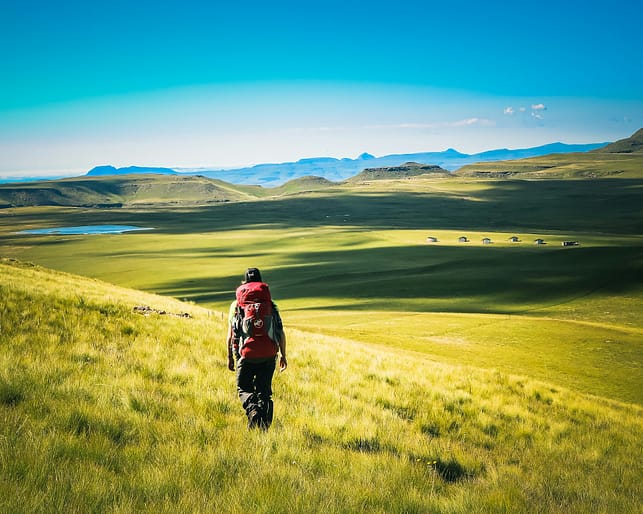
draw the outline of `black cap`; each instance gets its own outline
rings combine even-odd
[[[262,282],[261,274],[260,273],[259,269],[255,268],[248,268],[245,273],[244,278],[244,282]]]

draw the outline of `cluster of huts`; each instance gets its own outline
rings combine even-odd
[[[579,243],[576,241],[563,241],[561,246],[579,246]],[[439,242],[438,238],[433,236],[428,236],[426,240],[427,243],[435,243]],[[534,244],[538,245],[542,245],[547,244],[544,239],[540,238],[534,239]],[[468,243],[471,241],[465,236],[461,236],[457,239],[459,243]],[[508,240],[509,242],[516,243],[521,242],[518,236],[511,236]],[[493,242],[490,238],[486,237],[481,240],[482,244],[492,244]]]

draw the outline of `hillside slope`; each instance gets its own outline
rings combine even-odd
[[[455,176],[481,178],[543,179],[599,179],[610,178],[639,179],[643,178],[643,154],[639,153],[624,154],[612,153],[581,153],[579,154],[557,154],[514,161],[508,161],[489,163],[479,163],[466,166],[455,172]]]
[[[0,206],[7,207],[42,206],[73,206],[114,207],[138,205],[187,205],[215,203],[250,199],[257,196],[257,188],[248,186],[236,186],[219,181],[197,176],[189,176],[143,174],[139,175],[98,176],[15,184],[0,184]]]
[[[592,150],[596,153],[643,153],[643,128],[641,128],[630,137],[612,143],[600,149]]]
[[[643,410],[636,407],[576,394],[532,380],[469,368],[446,366],[409,352],[402,359],[399,352],[290,330],[290,368],[275,378],[276,422],[268,433],[247,432],[234,390],[234,377],[225,367],[224,316],[191,305],[13,261],[0,261],[0,346],[0,511],[5,512],[357,512],[534,512],[634,512],[640,507],[642,466],[639,457]],[[169,313],[144,316],[132,311],[133,306],[144,304]],[[172,316],[187,311],[192,317]]]
[[[643,178],[643,127],[630,137],[620,140],[598,149],[593,150],[587,153],[578,153],[554,154],[524,159],[495,162],[480,162],[462,167],[455,173],[459,176],[472,177],[501,178],[551,179]]]
[[[337,184],[320,176],[305,176],[300,178],[294,179],[287,182],[281,186],[269,189],[270,194],[274,196],[279,196],[291,194],[308,193],[306,192],[324,190],[337,185]]]

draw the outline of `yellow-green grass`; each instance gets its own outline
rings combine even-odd
[[[196,306],[79,277],[6,260],[0,263],[0,346],[0,511],[5,512],[631,512],[639,511],[642,497],[640,450],[643,411],[638,407],[576,393],[555,385],[505,373],[443,364],[422,355],[289,329],[290,368],[274,380],[276,419],[269,433],[248,432],[234,389],[234,378],[225,365],[223,317]],[[135,314],[131,307],[141,304],[176,313],[190,311],[192,318]]]
[[[624,180],[568,181],[514,181],[449,178],[382,181],[277,199],[203,207],[160,209],[0,209],[0,254],[190,301],[224,312],[247,265],[262,268],[288,324],[325,334],[348,337],[368,342],[392,344],[399,349],[421,351],[435,359],[519,373],[622,401],[641,402],[640,331],[643,327],[643,250],[640,182]],[[154,227],[155,231],[105,236],[34,236],[13,234],[18,229],[93,223],[120,223]],[[561,241],[578,240],[580,247],[562,248]],[[459,235],[467,235],[471,243],[457,244]],[[426,244],[427,236],[438,236],[439,243]],[[512,234],[522,239],[520,243],[507,242]],[[492,245],[482,245],[482,237],[491,237]],[[453,340],[468,341],[467,345],[446,344]],[[547,245],[533,245],[542,236]]]
[[[337,309],[321,311],[317,310],[289,311],[285,318],[289,326],[301,328],[317,327],[320,332],[397,349],[400,355],[416,355],[420,353],[437,361],[476,366],[529,376],[610,398],[643,404],[643,376],[640,361],[643,350],[643,330],[629,330],[612,326],[559,320],[550,318],[528,318],[519,316],[439,313],[420,313],[377,311],[356,312]]]
[[[6,246],[4,252],[60,269],[82,273],[115,283],[189,300],[225,311],[245,267],[256,265],[264,269],[287,323],[318,332],[420,351],[450,362],[493,368],[530,375],[584,391],[627,401],[641,402],[640,363],[642,317],[641,238],[637,236],[611,236],[582,233],[577,234],[399,229],[366,230],[353,226],[262,228],[191,233],[186,223],[186,233],[153,232],[98,236],[23,236],[12,239],[32,247]],[[579,240],[581,247],[562,248],[562,240]],[[548,244],[538,247],[532,242],[542,236]],[[457,243],[459,235],[467,235],[471,243]],[[436,236],[439,243],[425,243],[428,235]],[[507,241],[512,234],[521,238],[519,244]],[[492,245],[481,244],[484,236],[492,238]],[[448,344],[444,341],[468,341],[464,344]]]

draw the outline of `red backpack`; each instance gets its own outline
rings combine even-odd
[[[261,358],[272,357],[277,354],[277,346],[275,340],[275,311],[268,285],[263,282],[248,282],[238,287],[236,291],[237,306],[234,325],[235,333],[239,338],[239,352],[241,357],[248,358]]]

